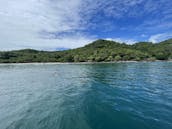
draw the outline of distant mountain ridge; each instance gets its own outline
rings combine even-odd
[[[145,61],[166,60],[172,60],[172,39],[169,39],[159,43],[154,44],[150,42],[141,42],[130,45],[123,43],[119,43],[117,42],[100,39],[91,43],[79,48],[75,49],[60,51],[41,51],[30,49],[17,50],[13,51],[4,52],[0,52],[0,63],[19,63],[40,62],[103,62],[122,61]]]

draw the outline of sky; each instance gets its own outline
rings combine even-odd
[[[102,39],[113,40],[119,42],[124,42],[130,44],[141,41],[147,41],[155,43],[159,42],[172,37],[172,0],[0,0],[0,50],[12,50],[28,48],[36,49],[41,50],[59,50],[75,48],[83,46],[93,41],[98,39]]]

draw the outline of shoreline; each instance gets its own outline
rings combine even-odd
[[[0,65],[43,65],[46,64],[44,65],[49,64],[106,64],[121,63],[142,63],[157,62],[172,62],[172,60],[163,60],[165,61],[161,60],[157,60],[153,61],[119,61],[105,62],[35,62],[21,63],[0,63]]]

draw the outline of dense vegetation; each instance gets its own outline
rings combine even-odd
[[[81,48],[73,49],[72,50],[58,51],[51,52],[45,51],[40,51],[29,49],[20,50],[16,51],[0,52],[0,63],[17,63],[38,62],[99,62],[120,61],[142,61],[167,60],[172,60],[172,39],[155,44],[148,42],[142,42],[131,45],[128,45],[124,43],[123,44],[112,41],[102,40],[98,40]]]

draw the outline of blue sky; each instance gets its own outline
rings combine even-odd
[[[83,46],[97,39],[107,39],[130,44],[140,41],[149,41],[155,43],[172,37],[172,0],[93,0],[31,0],[1,0],[0,3],[0,50],[8,50],[28,48],[38,49],[45,50],[56,50],[59,48],[75,48]]]

